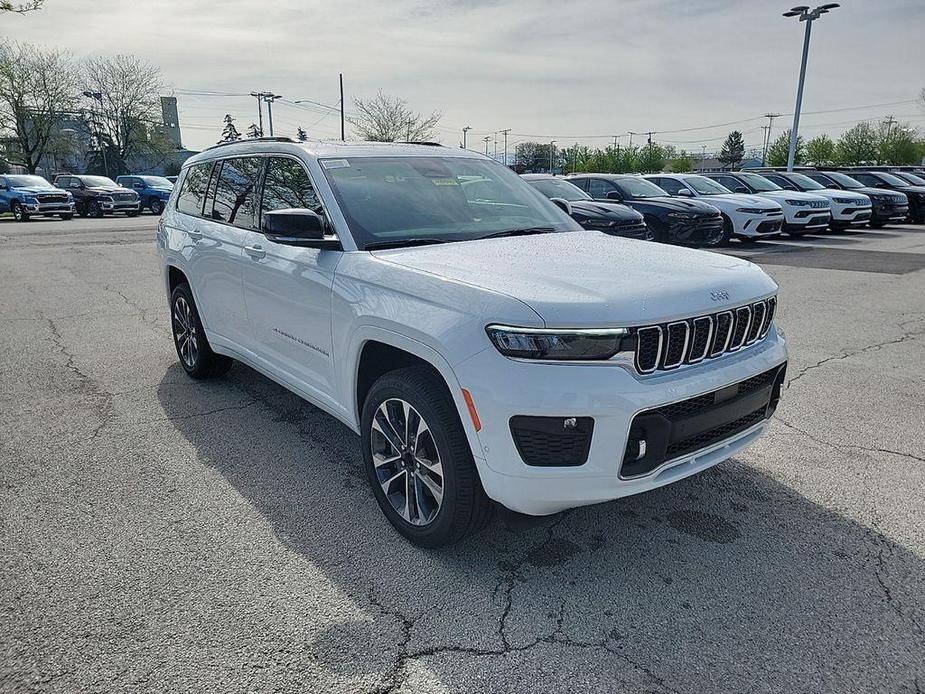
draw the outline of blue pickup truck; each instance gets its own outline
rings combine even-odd
[[[25,222],[34,216],[57,216],[64,220],[72,219],[76,210],[72,195],[67,191],[54,186],[41,176],[8,174],[0,177],[0,212],[11,212],[17,221]]]
[[[116,182],[120,185],[133,190],[139,195],[141,202],[141,209],[149,208],[154,215],[161,215],[173,188],[173,183],[164,177],[145,175],[125,175],[117,177]]]

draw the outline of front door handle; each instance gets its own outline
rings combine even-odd
[[[195,230],[187,230],[187,234],[192,240],[197,241],[201,239],[203,235],[202,232]]]
[[[256,259],[261,259],[266,256],[266,252],[259,244],[254,246],[245,246],[244,250],[251,258]]]

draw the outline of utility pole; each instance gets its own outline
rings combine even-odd
[[[886,141],[889,142],[891,134],[892,126],[896,121],[893,115],[889,115],[884,121],[887,126]]]
[[[95,106],[91,107],[91,111],[96,129],[96,136],[104,167],[105,176],[109,177],[108,160],[106,154],[106,148],[102,134],[102,116],[98,115]],[[101,110],[103,105],[103,96],[101,92],[96,92],[84,91],[83,95],[92,99],[94,103],[99,102]]]
[[[493,141],[494,151],[493,157],[496,161],[497,159],[497,144],[498,146],[497,130],[493,135]]]
[[[783,114],[778,113],[767,113],[763,116],[769,119],[767,126],[763,126],[765,133],[762,161],[762,166],[766,165],[767,154],[770,143],[771,129],[773,125],[773,120]]]
[[[409,118],[408,120],[407,127],[407,131],[406,142],[410,142],[411,140],[411,132],[413,121],[413,119]]]
[[[462,128],[463,140],[462,145],[463,149],[467,149],[467,134],[470,129],[471,131],[471,126],[466,126]]]
[[[554,140],[549,143],[549,171],[552,175],[553,171],[553,160],[555,148],[556,141]]]
[[[508,163],[508,136],[512,128],[508,128],[500,131],[504,137],[504,157],[503,162],[506,167]]]
[[[830,10],[841,6],[837,3],[828,3],[817,7],[811,12],[807,6],[797,6],[782,15],[786,17],[799,17],[799,22],[805,22],[805,28],[801,64],[796,98],[796,102],[791,133],[787,167],[788,172],[793,171],[798,138],[798,132],[806,70],[811,36],[812,23]]]
[[[264,92],[252,92],[249,94],[257,99],[258,109],[258,128],[261,138],[263,135],[263,124],[262,101],[263,97],[268,93]]]
[[[489,146],[490,136],[486,135],[483,139],[485,143],[485,155],[488,156],[489,154]]]
[[[634,133],[631,131],[628,132],[629,138],[628,148],[631,149],[632,147],[632,140]]]
[[[271,92],[263,92],[263,99],[267,105],[269,129],[269,134],[272,138],[274,134],[272,115],[272,103],[276,100],[282,98],[281,95],[274,94]],[[261,134],[262,132],[262,123],[261,125]]]
[[[339,73],[340,106],[340,108],[341,141],[345,141],[345,106],[344,97],[343,74]]]
[[[705,159],[705,154],[706,146],[705,144],[701,144],[702,153],[701,156],[701,161],[702,163]]]

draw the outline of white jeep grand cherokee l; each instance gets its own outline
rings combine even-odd
[[[457,540],[486,522],[493,500],[519,512],[541,515],[650,490],[697,473],[737,453],[760,436],[779,399],[787,358],[784,338],[774,325],[777,285],[755,265],[732,257],[584,231],[557,206],[502,165],[474,152],[431,145],[308,143],[259,140],[214,147],[187,161],[160,223],[157,238],[179,363],[192,378],[218,377],[238,359],[333,415],[361,435],[366,472],[379,505],[399,533],[422,546],[436,546]]]

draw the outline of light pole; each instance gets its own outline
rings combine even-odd
[[[810,11],[809,6],[797,6],[782,15],[786,17],[799,17],[799,21],[806,22],[801,64],[791,136],[788,158],[787,171],[793,170],[795,156],[798,139],[798,131],[806,69],[811,35],[812,22],[831,10],[840,6],[839,3],[829,3],[819,6]]]
[[[471,131],[471,126],[466,126],[462,128],[463,140],[462,145],[463,149],[467,149],[467,134],[470,129]]]
[[[512,128],[508,128],[500,131],[504,136],[504,157],[503,162],[506,167],[508,163],[508,136]]]
[[[489,154],[489,146],[490,136],[486,135],[483,139],[485,143],[485,155],[488,156]]]
[[[108,163],[104,144],[101,131],[102,127],[101,116],[98,118],[95,106],[91,108],[91,114],[93,117],[96,128],[96,138],[103,162],[105,175],[109,177]],[[86,97],[91,99],[95,102],[99,102],[101,109],[103,103],[102,92],[96,92],[84,91],[83,94]]]
[[[549,143],[549,173],[552,174],[553,172],[553,160],[556,141],[554,140]]]
[[[262,92],[251,92],[250,95],[256,98],[258,106],[258,127],[261,138],[263,135],[263,122],[262,99],[268,93]]]
[[[274,136],[272,113],[272,104],[275,100],[283,98],[282,96],[271,92],[263,93],[263,100],[267,103],[267,107],[269,128],[269,132],[270,138]],[[262,123],[261,125],[261,134],[262,132]]]

